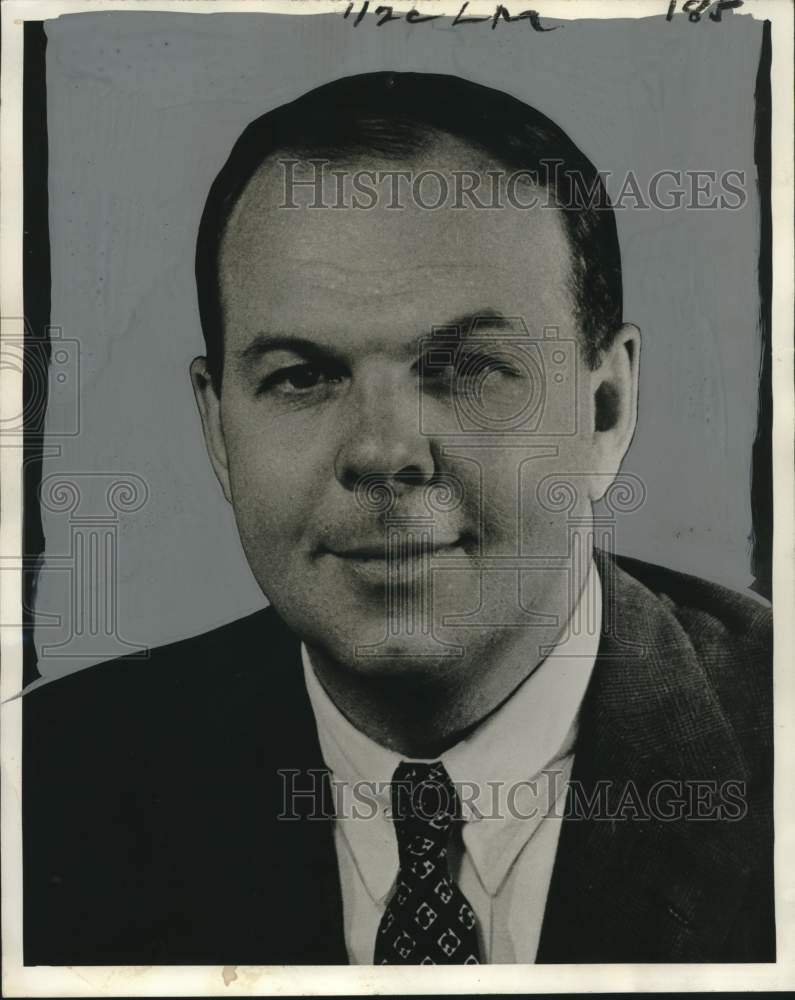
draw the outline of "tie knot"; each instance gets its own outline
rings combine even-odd
[[[392,808],[401,865],[411,865],[430,855],[436,855],[447,846],[453,822],[460,818],[460,801],[452,781],[441,762],[427,763],[401,762],[395,770],[391,786]]]

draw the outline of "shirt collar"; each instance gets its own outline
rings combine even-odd
[[[598,572],[592,563],[584,587],[572,613],[565,636],[502,706],[464,739],[436,759],[441,759],[462,797],[466,822],[463,832],[464,845],[487,893],[495,895],[523,846],[533,834],[550,805],[562,794],[570,765],[578,711],[595,663],[601,627],[602,595]],[[322,754],[337,787],[338,822],[369,895],[377,902],[385,901],[397,874],[399,862],[393,825],[383,812],[390,805],[389,786],[397,765],[405,758],[370,739],[350,723],[331,700],[316,677],[305,645],[301,647],[306,686],[316,721]],[[529,783],[543,772],[534,789]]]

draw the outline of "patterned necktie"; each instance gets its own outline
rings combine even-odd
[[[400,863],[395,891],[382,917],[376,937],[374,964],[480,964],[475,913],[449,874],[447,860],[447,849],[454,821],[460,819],[460,801],[450,778],[441,762],[426,764],[402,762],[396,769],[391,788],[392,806]]]

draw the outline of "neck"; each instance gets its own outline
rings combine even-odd
[[[537,666],[538,662],[530,664],[517,647],[509,660],[503,653],[500,671],[484,670],[474,662],[468,664],[457,657],[453,670],[454,677],[445,677],[445,664],[434,663],[433,678],[427,676],[429,664],[425,659],[418,669],[416,664],[400,664],[398,671],[378,670],[370,674],[353,673],[331,658],[320,648],[309,646],[308,650],[316,676],[335,705],[357,729],[379,744],[404,756],[414,758],[435,758],[464,737],[494,711]],[[490,667],[494,668],[493,653],[489,653]],[[498,672],[501,683],[495,681]]]

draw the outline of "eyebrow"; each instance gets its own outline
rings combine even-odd
[[[238,370],[243,371],[267,354],[281,350],[288,351],[310,358],[314,358],[339,356],[339,352],[330,344],[320,343],[304,336],[282,333],[270,333],[262,331],[255,335],[246,347],[236,352],[235,359]],[[475,312],[463,314],[447,322],[433,325],[431,336],[442,335],[447,331],[454,332],[463,340],[472,333],[476,322],[481,326],[497,330],[515,330],[516,318],[505,317],[499,310],[487,308]],[[425,333],[415,338],[407,346],[413,351],[429,338],[429,334]]]
[[[440,331],[457,329],[463,339],[472,334],[476,323],[481,327],[501,331],[510,331],[516,328],[517,321],[522,322],[516,317],[507,317],[497,309],[486,308],[478,311],[464,314],[446,323],[435,325],[434,330]]]
[[[236,352],[236,359],[238,366],[242,368],[259,359],[267,353],[282,350],[310,356],[316,356],[322,354],[336,353],[332,347],[320,344],[305,337],[287,334],[271,334],[264,332],[259,332],[246,347]]]

